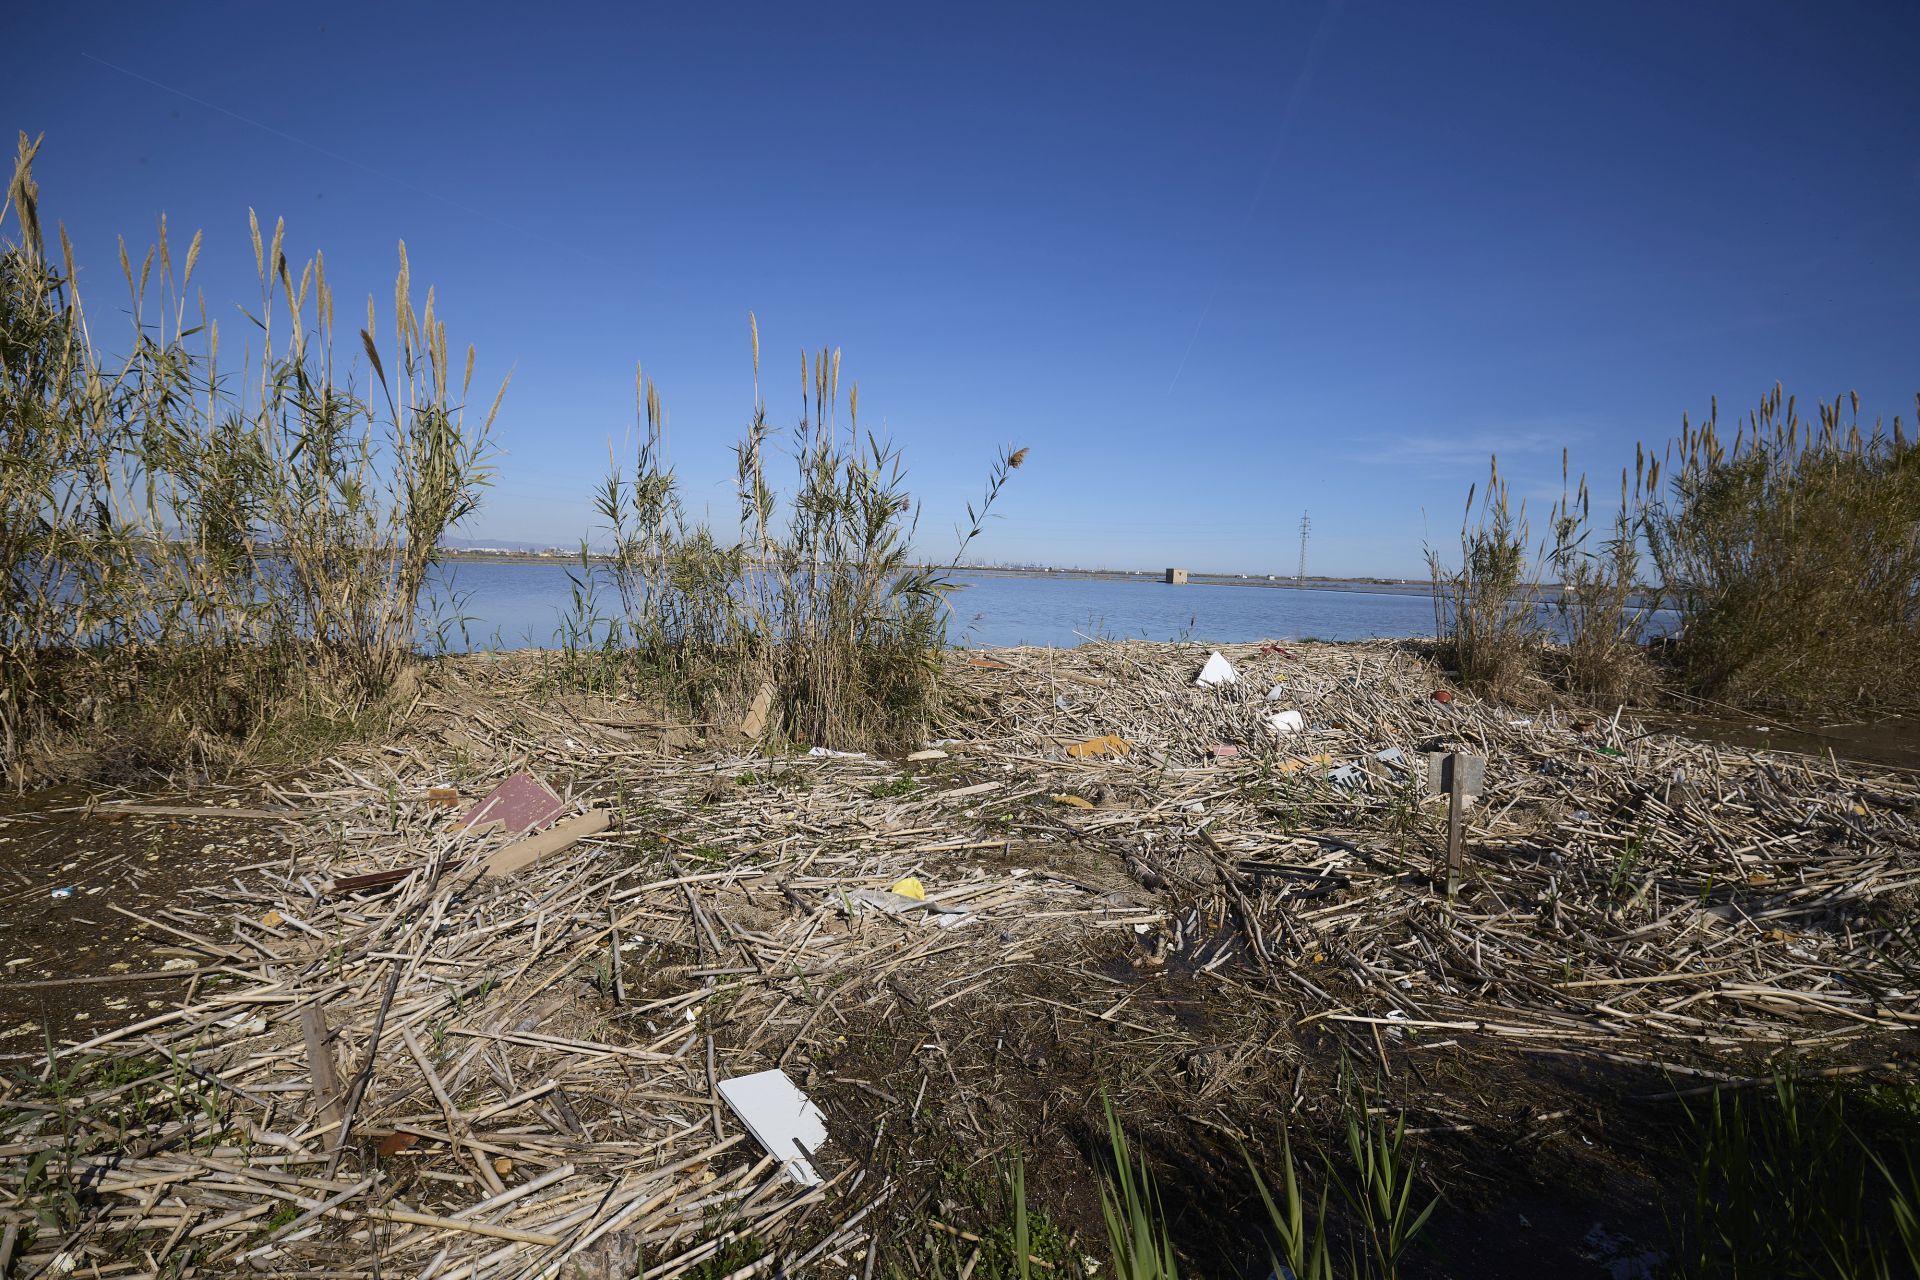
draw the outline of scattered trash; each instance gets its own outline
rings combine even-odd
[[[556,824],[549,830],[506,846],[491,854],[481,866],[482,876],[497,876],[515,873],[545,857],[564,850],[586,837],[606,830],[611,821],[610,813],[603,809],[595,809]]]
[[[1011,664],[995,659],[975,655],[968,658],[969,665],[976,668],[995,670],[1013,670]]]
[[[1413,768],[1408,762],[1403,751],[1397,747],[1390,747],[1369,757],[1366,766],[1370,772],[1389,781],[1394,780],[1397,774],[1404,772],[1411,773]]]
[[[1258,651],[1261,655],[1276,655],[1289,658],[1294,656],[1290,651],[1277,644],[1269,642],[1261,645]]]
[[[1271,687],[1266,696],[1267,701],[1276,701],[1284,699],[1288,692],[1283,683],[1277,683]]]
[[[1363,767],[1357,764],[1348,763],[1333,769],[1325,775],[1327,781],[1337,787],[1349,789],[1357,788],[1363,785],[1367,775]]]
[[[607,810],[592,810],[555,824],[548,830],[505,845],[486,857],[481,865],[481,875],[495,876],[515,873],[545,857],[564,850],[583,839],[607,829],[612,818]],[[336,878],[329,888],[336,894],[384,888],[400,883],[419,870],[418,865]],[[454,860],[443,865],[443,874],[468,866],[467,860]]]
[[[948,758],[948,753],[939,749],[931,748],[925,750],[917,751],[909,754],[906,759],[910,762],[941,760]]]
[[[461,819],[459,825],[470,832],[498,823],[508,834],[520,835],[554,820],[565,809],[565,802],[545,784],[525,771],[509,777],[497,785],[471,810]]]
[[[1215,743],[1209,749],[1209,753],[1216,759],[1228,759],[1236,757],[1240,754],[1240,749],[1237,745]]]
[[[76,891],[73,886],[54,888],[51,892],[51,898],[57,901],[61,901],[69,899],[73,897]]]
[[[1067,755],[1079,758],[1112,755],[1123,757],[1129,755],[1133,745],[1125,739],[1116,735],[1105,735],[1066,747]]]
[[[426,795],[427,803],[436,807],[451,808],[456,807],[459,801],[459,792],[456,787],[448,786],[433,786],[428,788]]]
[[[1070,1087],[1080,1057],[1118,1036],[1211,1090],[1283,1091],[1296,1063],[1236,1061],[1217,1035],[1245,985],[1394,1048],[1458,1029],[1652,1064],[1680,1060],[1747,1077],[1756,1044],[1853,1045],[1862,1064],[1899,1056],[1920,999],[1876,949],[1875,894],[1909,874],[1911,781],[1842,764],[1763,766],[1748,751],[1642,732],[1630,717],[1578,738],[1565,711],[1520,713],[1466,694],[1436,719],[1425,668],[1385,643],[1304,651],[1290,697],[1265,701],[1272,663],[1253,657],[1232,694],[1193,691],[1195,647],[1059,650],[1021,674],[968,670],[963,653],[944,658],[971,712],[954,763],[926,769],[910,805],[879,803],[867,785],[899,774],[879,761],[758,760],[737,744],[688,760],[642,742],[561,757],[553,731],[531,746],[574,816],[582,795],[635,797],[629,829],[547,858],[518,882],[472,885],[486,855],[520,840],[566,838],[568,826],[453,842],[447,826],[517,764],[463,789],[454,808],[388,804],[385,765],[420,771],[445,758],[430,740],[411,764],[377,743],[340,761],[340,776],[296,776],[283,799],[306,815],[290,837],[309,878],[402,867],[406,897],[384,903],[309,895],[295,876],[248,877],[163,918],[186,935],[95,957],[90,968],[175,969],[165,1002],[146,1003],[147,976],[126,1014],[54,1023],[64,1041],[112,1035],[110,1054],[138,1062],[159,1042],[191,1049],[245,1148],[167,1184],[166,1214],[202,1224],[228,1222],[237,1168],[301,1171],[300,1160],[377,1144],[389,1173],[458,1171],[419,1197],[355,1202],[353,1213],[430,1217],[370,1241],[382,1271],[410,1271],[564,1231],[568,1244],[500,1255],[499,1270],[535,1267],[597,1231],[623,1250],[652,1222],[696,1224],[749,1190],[711,1150],[728,1141],[780,1189],[752,1201],[753,1226],[857,1161],[849,1116],[965,1110],[938,1082],[1031,1072],[1045,1090]],[[1427,765],[1416,744],[1474,750],[1501,763],[1470,831],[1485,848],[1463,910],[1436,918],[1485,982],[1438,977],[1407,942],[1436,920],[1426,867],[1411,864],[1406,791]],[[998,1034],[1006,964],[1021,964],[1020,990],[1075,1013],[1073,1040]],[[792,1060],[774,1120],[813,1121],[807,1135],[748,1130],[751,1102],[709,1088]],[[888,1022],[933,1074],[922,1098],[909,1074],[860,1070],[848,1042]],[[851,1212],[795,1217],[836,1276],[870,1232]],[[1673,1002],[1689,1019],[1641,1018],[1628,1039],[1568,1011],[1624,998],[1632,1009]],[[338,1241],[276,1235],[270,1269],[325,1269]],[[1098,827],[1097,859],[1020,817],[1033,804],[1080,809],[1051,828]],[[242,1215],[181,1247],[259,1249],[262,1217]],[[1274,813],[1274,792],[1226,783],[1261,754],[1305,819]],[[82,864],[15,883],[30,898],[65,874],[122,899],[129,882]],[[1067,756],[1072,732],[1142,734],[1129,755]],[[319,1061],[363,1092],[355,1116],[327,1119]],[[0,1145],[45,1143],[47,1117],[28,1112],[0,1129]],[[1270,737],[1263,720],[1312,705],[1316,721],[1295,736]],[[825,785],[726,784],[748,771],[827,776]],[[180,1173],[165,1151],[108,1175],[132,1180]],[[200,840],[153,823],[155,862]],[[1470,1107],[1462,1091],[1458,1124],[1500,1123],[1499,1098]],[[318,1057],[301,1055],[304,1014],[325,1008]],[[220,1021],[264,1010],[270,1046]],[[435,1073],[464,1116],[443,1129],[433,1101]],[[1327,794],[1319,776],[1339,764],[1366,789]],[[1188,769],[1214,743],[1240,747],[1234,763]],[[398,1111],[409,1110],[440,1136],[392,1133]],[[1537,1105],[1574,1103],[1549,1071]],[[1074,663],[1105,691],[1053,682]],[[765,1253],[792,1257],[791,1238],[767,1229]],[[1085,958],[1097,938],[1101,977],[1059,959]],[[152,1042],[116,1024],[158,1016]],[[281,862],[225,839],[212,852]],[[1626,748],[1602,770],[1585,746]],[[1141,984],[1163,960],[1178,985]],[[1679,787],[1701,797],[1676,817]],[[1070,686],[1071,716],[1048,704]]]
[[[925,920],[939,928],[953,928],[971,919],[971,913],[962,908],[945,906],[925,900],[923,891],[919,898],[890,890],[860,889],[844,894],[845,905],[852,914],[874,911],[897,917],[912,911],[922,912]]]
[[[1202,687],[1216,687],[1234,683],[1238,681],[1238,673],[1229,661],[1216,650],[1209,657],[1196,678],[1195,684]]]
[[[495,1158],[492,1162],[492,1168],[497,1175],[504,1176],[511,1173],[514,1166],[510,1158],[502,1156]]]
[[[1436,690],[1432,693],[1432,699],[1436,702],[1444,705],[1450,703],[1453,699],[1452,693],[1444,689]]]
[[[1284,735],[1304,731],[1304,717],[1300,711],[1291,709],[1278,712],[1267,718],[1266,724],[1276,735]]]
[[[820,1186],[822,1179],[811,1163],[812,1156],[828,1141],[824,1115],[782,1070],[777,1068],[747,1076],[718,1081],[718,1092],[762,1146],[779,1160],[789,1177],[801,1186]]]
[[[865,753],[840,751],[820,746],[814,746],[809,749],[808,756],[816,758],[841,759],[866,759]]]
[[[276,910],[270,910],[260,918],[260,922],[264,927],[272,928],[284,923],[283,914]]]

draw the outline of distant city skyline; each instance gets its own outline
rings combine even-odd
[[[566,546],[596,535],[590,497],[612,445],[630,471],[635,361],[659,384],[688,512],[731,527],[733,446],[753,407],[746,317],[758,314],[770,421],[792,424],[798,353],[837,344],[869,425],[901,447],[923,510],[918,550],[939,561],[1001,445],[1032,447],[969,560],[1292,575],[1302,510],[1312,512],[1309,574],[1419,577],[1423,543],[1452,548],[1465,496],[1495,451],[1542,532],[1565,450],[1605,496],[1642,439],[1657,448],[1717,395],[1724,418],[1744,414],[1777,380],[1805,403],[1858,390],[1865,416],[1913,418],[1920,360],[1920,89],[1904,64],[1920,38],[1920,6],[1757,3],[1425,6],[1374,0],[1257,5],[830,9],[463,6],[228,7],[189,23],[164,6],[33,7],[10,17],[23,58],[0,85],[4,122],[47,139],[36,165],[44,216],[72,233],[95,339],[110,352],[127,346],[117,240],[137,257],[164,212],[177,245],[206,230],[197,282],[230,350],[245,344],[254,283],[246,210],[287,220],[290,257],[325,250],[348,353],[367,297],[390,299],[396,241],[406,240],[417,290],[431,284],[455,345],[477,344],[479,396],[513,371],[498,434],[499,474],[466,538]]]

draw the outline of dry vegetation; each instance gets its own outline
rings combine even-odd
[[[1723,1267],[1736,1221],[1685,1212],[1739,1193],[1782,1275],[1837,1249],[1857,1274],[1899,1273],[1898,1212],[1917,1192],[1897,1153],[1914,1125],[1909,1044],[1920,1009],[1912,915],[1920,882],[1920,799],[1910,779],[1642,734],[1633,723],[1549,713],[1528,722],[1464,694],[1438,704],[1431,666],[1392,644],[1227,649],[1244,678],[1223,691],[1192,687],[1204,649],[1100,644],[947,658],[943,757],[823,759],[671,742],[678,728],[626,695],[555,695],[540,655],[441,666],[408,737],[257,797],[298,817],[289,857],[145,914],[154,938],[195,957],[185,1000],[132,1026],[58,1029],[9,1086],[4,1180],[26,1265],[204,1273],[512,1275],[970,1275],[1076,1275],[1265,1274],[1269,1245],[1300,1274],[1459,1274],[1521,1275],[1578,1264],[1601,1220],[1618,1246]],[[574,807],[608,810],[613,828],[508,879],[474,878],[488,838],[451,835],[425,788],[451,779],[470,798],[523,765],[564,784]],[[716,1096],[716,1079],[784,1067],[828,1113],[823,1189],[788,1184]],[[1439,820],[1390,751],[1469,744],[1490,759],[1486,800],[1472,812],[1470,875],[1454,904],[1430,882]],[[1759,1081],[1745,1107],[1769,1108],[1775,1073],[1798,1074],[1805,1141],[1706,1124],[1696,1168],[1685,1108]],[[1732,1152],[1816,1173],[1858,1151],[1851,1201],[1746,1176],[1727,1163]],[[342,1121],[315,1094],[304,1011],[320,1012],[350,1103]],[[857,896],[911,874],[960,919],[866,910]],[[1874,1082],[1851,1095],[1864,1148],[1804,1099],[1835,1081]],[[391,868],[411,873],[384,895],[330,892],[334,876]],[[1308,724],[1278,739],[1265,723],[1276,682]],[[1128,753],[1074,757],[1064,747],[1104,733],[1126,738]]]
[[[764,697],[753,735],[845,748],[916,741],[936,710],[938,655],[946,640],[948,574],[909,559],[919,511],[906,489],[899,451],[860,427],[858,385],[849,386],[841,426],[841,352],[801,354],[801,414],[789,440],[796,468],[785,502],[769,482],[768,456],[779,442],[759,392],[760,344],[757,323],[750,318],[755,400],[749,425],[737,448],[739,534],[730,546],[687,518],[662,447],[667,415],[654,383],[636,373],[637,412],[643,426],[632,476],[616,463],[595,499],[611,554],[595,559],[583,541],[570,615],[563,620],[566,680],[577,687],[649,690],[702,722],[733,724]],[[1027,456],[1023,449],[999,454],[978,507],[970,507],[954,561],[978,534],[1004,484]]]
[[[1513,509],[1496,461],[1477,513],[1470,490],[1457,569],[1429,548],[1439,638],[1451,665],[1471,687],[1517,703],[1537,702],[1549,685],[1591,700],[1618,702],[1647,697],[1655,688],[1725,706],[1840,712],[1920,706],[1920,532],[1920,451],[1905,437],[1900,419],[1861,429],[1857,397],[1818,406],[1818,425],[1803,419],[1777,386],[1727,443],[1715,413],[1698,428],[1687,423],[1662,462],[1640,453],[1630,479],[1626,472],[1606,537],[1593,547],[1591,499],[1584,476],[1551,513],[1552,538],[1534,553],[1524,503]],[[1676,630],[1648,648],[1650,619],[1662,607],[1672,610]]]
[[[267,732],[296,733],[309,722],[351,724],[376,707],[416,655],[421,597],[442,536],[478,502],[493,414],[467,416],[475,353],[454,357],[430,292],[416,309],[403,245],[383,357],[374,303],[350,352],[335,354],[333,298],[319,254],[294,274],[279,225],[268,238],[251,222],[260,293],[237,360],[218,323],[190,295],[201,237],[176,264],[166,228],[141,260],[121,254],[132,326],[125,357],[106,357],[86,319],[65,234],[60,261],[50,256],[31,167],[37,147],[24,136],[0,220],[16,233],[0,260],[0,759],[14,784],[63,767],[51,757],[82,742],[112,740],[121,761],[231,758]]]
[[[1777,387],[1725,442],[1716,413],[1698,427],[1687,426],[1669,463],[1670,491],[1648,502],[1645,528],[1655,564],[1684,623],[1672,657],[1688,690],[1725,702],[1780,707],[1915,706],[1920,696],[1920,515],[1920,450],[1904,435],[1900,419],[1862,431],[1856,397],[1817,406],[1818,423],[1804,419]]]
[[[221,364],[221,328],[190,295],[201,242],[195,235],[177,269],[165,227],[144,260],[122,257],[133,324],[126,357],[108,358],[87,325],[69,250],[62,265],[48,256],[31,165],[37,145],[24,139],[0,223],[16,232],[0,266],[0,758],[12,783],[85,771],[87,748],[112,740],[116,766],[303,759],[322,742],[381,729],[430,639],[432,572],[444,536],[475,508],[488,477],[489,434],[505,385],[484,415],[466,413],[476,356],[454,360],[430,290],[417,311],[403,244],[387,346],[378,341],[373,301],[357,343],[335,353],[333,298],[319,254],[295,275],[278,225],[269,238],[251,224],[260,294],[240,357]],[[760,398],[758,328],[753,332],[754,408],[739,454],[740,531],[731,545],[686,516],[662,448],[665,412],[653,383],[637,378],[643,434],[631,476],[616,463],[596,497],[608,554],[581,557],[558,685],[647,691],[700,719],[736,720],[759,700],[761,733],[868,746],[914,739],[932,716],[946,616],[944,572],[909,562],[917,516],[898,453],[860,426],[857,385],[841,400],[839,352],[804,357],[793,488],[784,499],[768,483],[768,455],[779,441]],[[1026,450],[1002,452],[959,543],[963,551]]]

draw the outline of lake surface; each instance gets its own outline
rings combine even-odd
[[[1039,645],[1070,647],[1095,639],[1199,640],[1223,643],[1308,638],[1338,640],[1432,635],[1435,615],[1428,595],[1205,583],[1171,586],[1152,579],[1109,579],[964,573],[954,576],[961,588],[950,596],[949,640],[966,646]],[[555,647],[561,618],[571,606],[571,584],[565,563],[466,562],[444,566],[436,589],[444,602],[450,586],[455,607],[440,606],[451,649]]]

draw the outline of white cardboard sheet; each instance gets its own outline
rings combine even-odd
[[[823,1181],[810,1162],[810,1156],[827,1141],[825,1117],[782,1070],[776,1069],[717,1082],[718,1091],[757,1140],[780,1161],[791,1179],[803,1186],[817,1186]]]
[[[1195,681],[1198,686],[1211,687],[1235,683],[1238,678],[1238,673],[1229,661],[1216,650],[1210,655]]]

